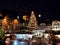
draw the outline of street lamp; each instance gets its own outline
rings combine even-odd
[[[25,15],[24,14],[23,18],[26,22],[27,19],[27,16]]]
[[[27,21],[29,20],[27,15],[24,15],[23,18],[25,22],[24,24],[23,22],[24,28],[25,26],[27,30]]]

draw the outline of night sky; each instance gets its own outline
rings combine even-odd
[[[60,20],[60,0],[33,0],[35,1],[29,0],[6,0],[8,1],[4,0],[0,0],[0,11],[1,9],[4,14],[2,15],[7,15],[11,17],[16,17],[18,15],[19,15],[21,20],[22,20],[22,16],[25,15],[31,16],[30,15],[31,11],[33,10],[35,12],[37,19],[40,24],[40,22],[51,21],[56,20]],[[41,16],[39,19],[38,14],[41,14],[42,18]],[[14,16],[12,16],[12,15],[13,15]]]

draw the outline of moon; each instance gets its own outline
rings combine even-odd
[[[38,17],[41,17],[41,14],[39,14]]]

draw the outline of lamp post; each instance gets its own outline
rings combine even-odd
[[[25,15],[24,14],[23,18],[26,22],[27,19],[27,16]]]
[[[25,26],[27,30],[27,22],[26,22],[28,18],[28,16],[26,15],[24,15],[23,18],[25,22],[24,24],[23,22],[24,28]]]

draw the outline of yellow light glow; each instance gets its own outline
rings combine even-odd
[[[16,18],[13,22],[14,25],[17,25],[19,22]]]
[[[27,19],[27,16],[25,15],[24,14],[23,18],[26,22]]]
[[[2,25],[4,26],[7,26],[8,23],[6,18],[5,17],[2,21]]]

